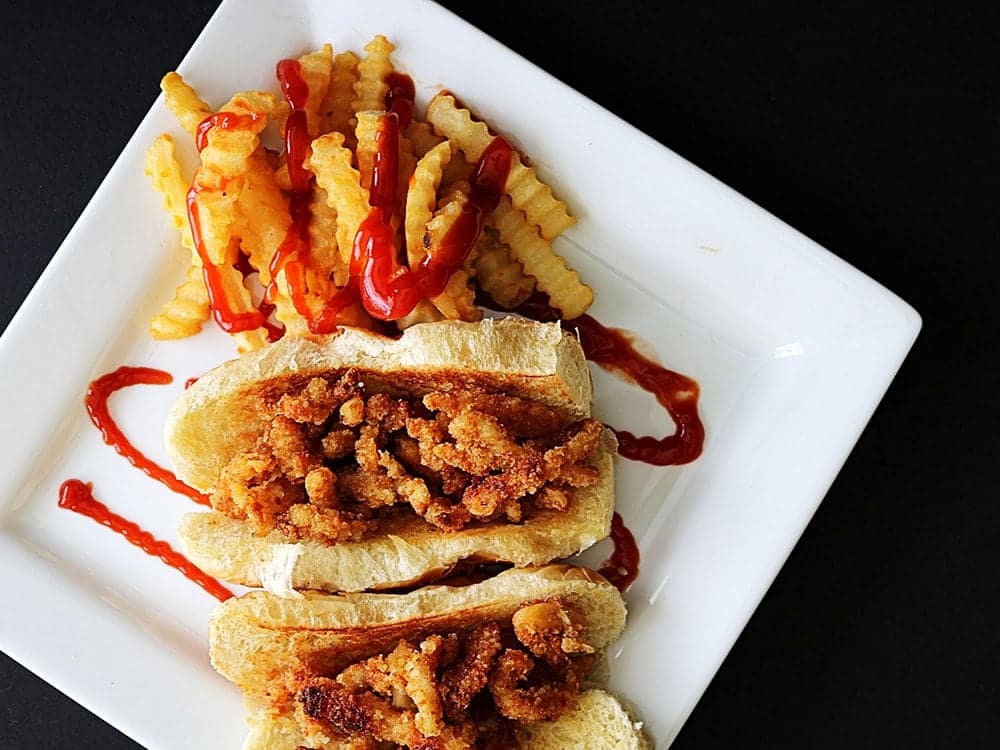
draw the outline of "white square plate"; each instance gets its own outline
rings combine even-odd
[[[179,68],[209,101],[223,102],[234,90],[274,86],[273,63],[328,42],[359,51],[373,33],[385,33],[397,44],[397,64],[412,75],[423,100],[444,84],[529,154],[541,173],[581,219],[556,244],[596,290],[595,317],[637,333],[672,368],[698,379],[708,436],[703,457],[687,467],[657,469],[622,460],[618,470],[618,507],[640,542],[643,573],[628,594],[630,625],[611,655],[612,687],[633,703],[661,749],[673,739],[806,525],[887,387],[921,326],[918,314],[891,293],[723,185],[443,9],[427,2],[225,1]],[[174,544],[176,521],[190,504],[125,464],[90,426],[81,401],[88,381],[123,364],[161,366],[177,378],[173,386],[132,388],[114,397],[112,410],[146,454],[165,461],[159,433],[167,408],[187,379],[234,355],[231,341],[214,329],[182,342],[153,343],[146,324],[182,277],[184,254],[176,250],[175,234],[143,172],[144,151],[158,132],[181,133],[159,100],[142,123],[0,342],[0,411],[7,422],[0,438],[0,585],[9,604],[0,611],[0,648],[148,748],[239,747],[244,715],[237,691],[211,670],[206,654],[206,617],[216,602],[200,589],[95,523],[56,507],[59,483],[70,476],[93,482],[97,498]],[[597,416],[635,432],[666,433],[672,427],[647,396],[598,370],[595,374]]]

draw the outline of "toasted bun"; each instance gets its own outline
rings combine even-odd
[[[511,569],[479,583],[466,586],[429,586],[404,594],[359,593],[334,595],[308,591],[300,598],[281,598],[265,592],[253,592],[224,603],[215,610],[210,619],[210,654],[213,667],[247,694],[263,699],[273,691],[275,671],[301,665],[320,673],[334,673],[361,659],[394,648],[401,639],[421,639],[433,633],[450,632],[484,622],[510,617],[524,602],[558,596],[579,608],[584,620],[583,640],[601,650],[619,637],[625,625],[626,611],[620,593],[600,575],[585,568],[562,565],[550,565],[538,568]]]
[[[345,329],[318,342],[305,339],[287,339],[218,367],[197,381],[172,407],[166,427],[166,444],[179,476],[193,486],[211,489],[226,462],[261,436],[266,426],[254,403],[258,395],[283,391],[318,374],[333,375],[352,366],[369,382],[375,380],[416,395],[470,384],[547,404],[574,420],[589,416],[592,390],[586,361],[578,341],[556,325],[510,318],[469,323],[451,321],[411,326],[398,341],[358,329]],[[520,566],[541,564],[577,553],[609,535],[614,499],[613,476],[614,434],[606,431],[594,458],[601,477],[595,485],[573,491],[568,511],[540,510],[523,524],[494,523],[447,534],[414,516],[400,516],[363,541],[330,545],[312,541],[292,543],[278,532],[258,537],[242,522],[217,512],[188,514],[181,522],[180,537],[186,555],[207,573],[230,582],[287,593],[291,588],[333,591],[357,591],[400,587],[433,580],[461,561],[504,561]]]
[[[429,391],[474,385],[535,400],[561,410],[574,419],[589,416],[592,390],[588,367],[579,342],[556,324],[545,324],[514,318],[476,322],[446,321],[411,326],[399,339],[390,339],[367,330],[346,328],[317,340],[289,337],[215,368],[193,384],[172,407],[165,426],[165,444],[179,478],[200,490],[212,489],[227,462],[263,434],[266,423],[254,405],[255,396],[287,388],[319,374],[331,375],[353,367],[365,378],[379,380],[418,396]]]

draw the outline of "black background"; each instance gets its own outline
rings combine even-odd
[[[998,592],[997,387],[998,201],[997,13],[950,4],[935,12],[831,4],[780,13],[763,2],[716,8],[703,3],[545,3],[521,1],[500,3],[444,3],[466,19],[708,171],[901,295],[922,314],[925,328],[891,389],[796,549],[684,728],[674,748],[995,747],[1000,732]],[[6,325],[153,100],[160,76],[177,64],[215,7],[212,1],[163,4],[15,2],[4,11],[1,163],[7,187],[0,193],[0,324]],[[0,746],[132,748],[134,743],[0,655]]]

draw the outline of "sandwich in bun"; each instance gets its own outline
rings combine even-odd
[[[593,668],[602,651],[618,638],[625,624],[626,610],[619,592],[599,575],[585,568],[553,565],[511,570],[477,583],[465,585],[433,585],[401,594],[360,593],[333,595],[307,591],[301,598],[281,598],[267,592],[254,592],[222,604],[213,614],[210,625],[210,654],[215,669],[242,689],[250,715],[245,750],[367,750],[396,747],[417,750],[616,748],[627,750],[649,747],[647,739],[614,697],[591,684]]]
[[[521,566],[542,564],[577,552],[608,536],[613,508],[613,433],[589,415],[592,390],[588,367],[578,340],[555,325],[512,318],[472,323],[449,321],[412,326],[396,339],[349,327],[319,338],[287,338],[214,369],[194,383],[172,407],[165,430],[166,446],[181,479],[211,495],[214,512],[186,515],[179,531],[186,554],[205,572],[231,582],[286,592],[295,589],[357,591],[405,586],[442,577],[458,563],[503,562]]]

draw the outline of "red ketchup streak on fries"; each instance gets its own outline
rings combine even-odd
[[[134,466],[177,493],[185,495],[197,503],[208,506],[210,502],[207,496],[178,479],[172,472],[149,459],[130,442],[110,415],[108,400],[111,394],[125,387],[140,384],[165,385],[172,382],[173,378],[169,373],[152,368],[124,366],[91,382],[85,400],[86,408],[91,420],[101,433],[105,443],[111,446]]]
[[[257,113],[240,114],[222,111],[208,116],[197,126],[195,134],[195,146],[200,153],[207,145],[208,132],[214,128],[226,130],[244,129],[253,125],[260,117]]]
[[[396,203],[399,119],[395,113],[388,113],[380,119],[370,195],[371,211],[360,227],[355,239],[350,274],[360,276],[361,299],[366,311],[379,320],[396,320],[409,314],[421,300],[439,295],[443,292],[452,274],[461,267],[479,236],[487,215],[496,208],[505,186],[513,154],[511,146],[501,137],[494,138],[482,154],[470,183],[470,193],[460,215],[435,248],[414,269],[404,269],[397,261],[393,240],[394,232],[389,221]]]
[[[598,572],[617,588],[623,592],[635,581],[639,573],[639,563],[640,557],[637,544],[630,530],[626,527],[620,514],[616,512],[613,516],[610,537],[614,545],[612,554]]]
[[[221,329],[227,333],[232,334],[264,327],[267,331],[269,340],[274,341],[281,337],[284,330],[270,323],[267,318],[269,311],[255,310],[237,313],[232,308],[226,295],[224,282],[219,268],[211,260],[204,243],[197,200],[200,188],[195,183],[187,193],[187,213],[193,241],[202,263],[203,273],[213,317]],[[219,112],[205,118],[197,127],[195,138],[196,147],[200,153],[208,145],[208,133],[214,128],[233,130],[247,128],[259,119],[259,115],[255,113],[241,115],[229,112]]]
[[[124,537],[128,542],[152,556],[158,557],[166,564],[174,568],[220,601],[224,601],[235,596],[214,578],[205,573],[167,543],[156,538],[133,522],[113,512],[93,496],[91,487],[78,479],[69,479],[61,485],[59,495],[59,507],[84,515]]]
[[[658,466],[689,464],[701,455],[705,432],[698,413],[699,386],[695,380],[663,367],[639,353],[623,331],[606,327],[588,314],[572,320],[561,320],[561,312],[552,308],[544,295],[536,294],[512,311],[529,318],[544,322],[560,321],[563,329],[577,334],[587,358],[607,370],[618,372],[647,392],[651,393],[672,418],[676,426],[674,434],[659,438],[651,436],[638,436],[626,430],[615,430],[619,443],[619,454],[626,458]],[[500,309],[497,304],[483,295],[485,306]]]
[[[346,288],[324,303],[317,314],[308,298],[307,272],[310,263],[311,243],[309,228],[312,216],[310,205],[313,195],[312,175],[304,166],[310,143],[305,107],[309,96],[309,88],[302,76],[300,62],[286,58],[276,65],[276,75],[284,95],[292,110],[285,124],[286,161],[291,189],[290,211],[292,222],[282,243],[272,258],[269,269],[273,280],[264,298],[272,301],[277,291],[276,276],[283,271],[293,306],[304,319],[310,332],[316,334],[331,333],[336,327],[337,315],[357,298],[352,290]]]
[[[229,334],[258,329],[268,322],[260,310],[238,313],[233,310],[226,295],[224,284],[220,270],[210,259],[204,244],[197,201],[198,189],[196,185],[190,189],[187,195],[187,212],[193,240],[202,262],[204,278],[214,319],[222,330]]]
[[[385,109],[396,114],[399,119],[400,128],[405,129],[412,121],[415,111],[415,89],[413,81],[410,76],[393,71],[386,77],[385,82],[388,87],[385,99]]]

